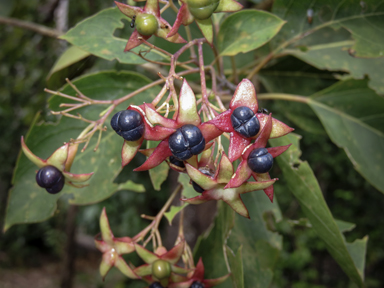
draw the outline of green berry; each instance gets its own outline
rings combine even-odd
[[[221,0],[187,0],[188,7],[190,12],[195,18],[199,20],[203,20],[207,19],[211,16],[218,6],[220,1]]]
[[[135,21],[137,30],[141,35],[148,36],[152,35],[157,31],[158,27],[158,22],[155,16],[151,14],[138,14]]]
[[[152,275],[156,278],[160,280],[164,279],[169,277],[171,273],[171,265],[167,261],[159,259],[152,263]]]

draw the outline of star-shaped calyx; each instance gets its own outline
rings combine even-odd
[[[257,138],[266,123],[268,115],[262,113],[258,113],[258,105],[255,88],[251,81],[247,79],[243,79],[238,85],[230,102],[229,109],[208,122],[214,124],[219,129],[224,132],[230,132],[230,142],[228,155],[231,162],[233,162],[241,156],[245,148],[250,144],[252,139]],[[247,109],[249,113],[253,113],[256,117],[253,121],[258,122],[254,125],[259,125],[259,132],[255,135],[251,137],[247,137],[237,132],[233,126],[233,122],[231,118],[233,119],[235,115],[233,115],[234,111],[241,109]],[[288,134],[294,130],[279,120],[272,118],[272,128],[268,138],[276,138]]]
[[[188,26],[195,20],[199,28],[206,39],[211,46],[213,42],[213,32],[212,21],[211,17],[212,13],[227,12],[233,12],[241,10],[243,6],[237,2],[233,0],[180,0],[181,6],[178,12],[176,20],[172,28],[167,37],[171,37],[176,34],[178,30],[181,25]]]
[[[122,160],[122,166],[127,165],[134,157],[141,146],[144,140],[155,141],[160,141],[167,137],[173,133],[174,133],[175,129],[168,128],[157,125],[155,126],[150,123],[146,116],[144,111],[146,106],[153,107],[152,104],[143,104],[139,106],[132,105],[127,108],[127,110],[132,110],[136,111],[141,114],[145,127],[143,136],[139,139],[135,141],[130,141],[124,140],[121,154]]]
[[[121,256],[123,254],[128,254],[135,251],[135,247],[134,243],[131,238],[127,237],[118,238],[114,237],[110,227],[105,208],[104,207],[100,217],[100,225],[101,233],[95,237],[95,244],[98,249],[103,253],[102,260],[99,270],[101,275],[104,279],[109,270],[114,266],[120,270],[123,274],[132,279],[138,279],[140,278],[125,261]]]
[[[256,139],[254,144],[248,146],[244,152],[241,156],[241,161],[235,173],[225,187],[225,189],[232,188],[241,187],[250,177],[252,175],[256,181],[268,181],[271,179],[268,172],[266,173],[256,173],[252,171],[248,164],[248,157],[251,152],[256,149],[266,147],[266,145],[272,130],[272,119],[271,114],[267,117],[266,122],[263,128]],[[290,145],[267,148],[266,149],[270,155],[274,158],[278,156],[284,152],[289,148],[291,144]],[[272,203],[274,194],[273,185],[264,188],[264,192],[269,198]]]
[[[78,144],[73,144],[67,143],[56,150],[55,150],[51,156],[44,160],[33,154],[27,146],[24,141],[24,137],[21,137],[21,146],[22,150],[28,159],[40,168],[48,166],[53,166],[57,168],[61,172],[65,178],[65,183],[78,188],[85,186],[82,183],[90,179],[93,173],[75,174],[69,172],[70,169],[77,152]]]
[[[191,270],[176,265],[183,253],[184,249],[185,242],[181,241],[170,250],[168,251],[162,246],[158,247],[154,253],[137,244],[135,246],[136,251],[140,258],[142,258],[146,264],[141,265],[134,269],[134,272],[138,275],[145,278],[146,281],[151,282],[159,281],[163,286],[167,286],[169,281],[173,279],[174,277],[178,278],[179,274],[185,274],[191,271]]]
[[[213,287],[222,283],[228,278],[230,274],[214,279],[205,279],[204,277],[204,273],[205,271],[203,263],[202,258],[200,258],[193,273],[190,277],[186,277],[180,276],[177,282],[178,283],[170,283],[168,287],[171,288],[189,288],[194,282],[198,282],[202,284],[204,288],[208,288]]]
[[[271,186],[278,179],[269,179],[264,181],[250,182],[243,183],[237,187],[231,188],[225,188],[228,182],[230,181],[234,171],[232,164],[224,152],[223,154],[218,167],[213,177],[210,177],[191,165],[187,164],[186,165],[187,172],[191,179],[193,181],[199,185],[204,190],[201,195],[187,199],[180,199],[183,201],[193,204],[200,204],[212,200],[222,200],[228,204],[231,208],[239,214],[249,219],[249,213],[240,196],[242,194],[264,189]]]
[[[196,98],[194,93],[185,78],[180,91],[179,102],[179,107],[174,116],[174,119],[169,119],[162,116],[154,110],[153,106],[144,103],[146,117],[152,125],[160,125],[165,128],[173,129],[177,132],[178,129],[183,127],[186,125],[192,125],[198,128],[206,144],[204,150],[209,148],[213,143],[207,143],[222,134],[222,131],[216,128],[213,124],[207,123],[201,123],[201,120],[197,110]],[[169,146],[169,137],[160,142],[158,146],[153,150],[144,150],[142,153],[150,157],[139,167],[133,171],[142,171],[150,169],[157,166],[173,154]],[[194,161],[193,155],[185,161]],[[154,153],[148,154],[153,151]],[[197,153],[191,153],[195,155]]]
[[[147,0],[145,5],[143,8],[139,7],[131,6],[119,2],[115,2],[121,12],[130,18],[136,20],[136,27],[134,31],[131,35],[126,46],[124,51],[128,51],[142,44],[142,39],[147,40],[153,35],[160,37],[168,41],[175,43],[187,43],[178,33],[174,33],[171,37],[167,37],[172,28],[170,24],[160,16],[159,0]]]

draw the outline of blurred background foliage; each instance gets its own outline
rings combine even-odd
[[[25,135],[37,111],[45,112],[48,95],[42,91],[47,87],[55,89],[63,81],[47,83],[46,76],[63,50],[60,41],[23,29],[0,24],[0,130],[2,134],[0,144],[0,219],[2,224],[4,217],[7,193],[11,185],[12,173],[20,147],[20,136]],[[345,152],[334,145],[325,133],[319,121],[313,118],[315,129],[305,131],[297,126],[295,132],[303,136],[300,144],[303,152],[301,159],[308,161],[317,177],[325,198],[335,218],[345,220],[356,224],[356,228],[344,235],[350,241],[369,235],[365,274],[367,287],[381,287],[384,282],[384,255],[383,236],[384,218],[381,213],[384,206],[384,197],[355,171]],[[102,207],[106,207],[113,230],[116,236],[134,235],[146,225],[147,221],[140,218],[140,214],[154,215],[168,196],[154,190],[145,173],[140,173],[135,182],[145,184],[146,193],[120,192],[100,203],[80,208],[76,218],[78,244],[75,287],[137,287],[141,285],[129,283],[116,271],[107,277],[107,281],[103,284],[98,274],[99,253],[92,249],[92,237],[99,232],[98,220]],[[284,247],[274,277],[272,287],[348,287],[350,281],[327,252],[323,243],[310,228],[306,227],[306,222],[293,223],[288,219],[300,219],[304,216],[297,201],[284,187],[284,178],[280,177],[275,187],[276,194],[284,219],[270,228],[277,231],[284,237]],[[35,224],[14,226],[0,237],[0,287],[28,287],[28,281],[18,282],[17,278],[29,279],[28,269],[36,269],[39,278],[51,279],[33,287],[58,287],[60,267],[65,242],[66,204],[60,202],[57,215],[46,222]],[[50,0],[10,1],[0,0],[0,15],[17,18],[51,27],[55,26],[53,14],[58,1]],[[318,81],[315,86],[317,91],[332,85],[334,81],[329,72],[320,71],[293,57],[286,57],[260,72],[260,92],[264,92],[268,83],[275,83],[274,76],[282,86],[290,80],[276,73],[288,66],[287,71],[322,73],[324,78],[307,81]],[[102,9],[112,5],[112,1],[98,0],[69,1],[69,27]],[[86,58],[76,69],[68,70],[63,77],[74,78],[85,70],[94,71],[112,68],[120,70],[132,70],[132,66],[98,59]],[[295,127],[290,121],[295,115],[284,113],[284,102],[276,103],[269,101],[260,104],[289,125]],[[300,95],[311,95],[314,91],[306,90],[306,83],[295,83],[293,89]],[[297,103],[297,113],[313,114],[309,107]],[[125,169],[122,177],[145,158],[138,158]],[[272,175],[279,175],[279,169],[276,164]],[[164,191],[171,184],[169,180],[163,185]],[[287,84],[283,88],[288,94],[290,88]],[[47,264],[57,268],[47,271]],[[256,4],[262,1],[250,1]]]

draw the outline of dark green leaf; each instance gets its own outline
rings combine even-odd
[[[224,254],[224,246],[231,230],[234,224],[234,211],[224,202],[220,201],[218,204],[218,214],[215,220],[212,228],[207,235],[200,236],[194,250],[195,263],[200,257],[202,257],[205,269],[205,279],[217,278],[226,275],[228,272],[226,264],[226,260]],[[219,288],[233,288],[229,280],[217,286]]]
[[[336,223],[324,199],[318,183],[308,163],[299,159],[301,152],[299,146],[299,136],[291,133],[289,135],[275,139],[270,139],[272,146],[280,146],[292,143],[292,146],[284,153],[276,158],[291,191],[300,203],[301,207],[311,223],[313,228],[324,241],[329,252],[345,272],[359,287],[363,287],[363,275],[359,269],[362,263],[355,263],[354,259],[348,251],[347,244]]]
[[[66,185],[61,193],[55,195],[51,195],[37,185],[35,181],[36,166],[32,163],[21,153],[18,159],[13,179],[13,186],[9,195],[5,225],[5,230],[16,223],[27,223],[43,221],[54,214],[58,198],[63,197],[68,198],[70,203],[82,205],[98,202],[109,197],[118,190],[124,189],[142,192],[144,186],[133,183],[128,178],[126,183],[114,183],[114,180],[121,171],[121,148],[124,140],[116,134],[109,125],[111,115],[105,124],[109,127],[103,134],[98,150],[94,152],[97,136],[91,141],[89,147],[82,153],[78,152],[71,169],[71,173],[83,173],[96,172],[88,182],[89,186],[80,189]],[[82,77],[73,82],[82,93],[94,99],[116,99],[134,91],[150,82],[150,80],[136,73],[124,72],[102,72]],[[67,141],[78,136],[87,124],[81,121],[66,117],[62,117],[57,123],[44,123],[34,122],[26,138],[26,144],[34,154],[44,159],[50,156],[53,151]],[[140,104],[144,101],[148,102],[158,93],[159,89],[152,88],[118,106],[116,111],[123,110],[131,103]],[[97,120],[100,113],[105,107],[90,106],[77,110],[84,118]],[[49,102],[51,110],[59,110],[64,98],[53,96]],[[75,95],[75,91],[68,85],[61,91],[70,95]]]
[[[266,223],[271,215],[279,222],[282,218],[280,210],[276,200],[272,204],[263,191],[258,191],[242,195],[242,198],[248,209],[250,214],[250,220],[235,214],[235,225],[231,232],[228,242],[228,246],[234,250],[243,245],[243,256],[242,256],[244,275],[244,287],[268,287],[272,281],[274,268],[280,252],[282,248],[282,238],[278,233],[272,232],[268,229]]]
[[[228,261],[231,271],[231,277],[233,285],[234,288],[244,288],[244,275],[242,257],[242,246],[240,246],[235,255],[229,246],[225,246],[226,253]]]
[[[131,64],[141,64],[146,63],[142,58],[132,53],[123,52],[128,39],[115,38],[114,33],[116,29],[124,27],[124,23],[120,19],[129,19],[116,8],[108,8],[90,17],[79,23],[60,38],[65,40],[83,50],[101,58],[109,60],[115,59],[122,63]],[[151,60],[164,61],[164,57],[155,50],[153,50],[145,56],[145,57]],[[148,50],[148,48],[138,47],[132,50],[137,53],[141,50]]]
[[[220,28],[218,36],[218,45],[221,55],[233,56],[239,53],[245,53],[255,49],[263,45],[275,36],[284,24],[285,22],[278,17],[265,11],[251,10],[244,10],[233,14],[224,20]]]
[[[384,193],[384,179],[383,177],[384,165],[384,98],[379,96],[367,86],[367,80],[346,80],[338,83],[314,95],[310,98],[308,103],[319,117],[332,141],[344,149],[354,165],[356,170],[360,173],[373,185],[379,190]]]
[[[361,79],[368,75],[370,79],[369,83],[369,87],[373,89],[380,94],[384,94],[384,78],[382,78],[384,62],[384,58],[370,59],[352,57],[348,52],[348,48],[352,45],[351,41],[341,41],[332,43],[312,46],[308,46],[306,51],[302,51],[298,49],[292,49],[286,50],[286,52],[297,57],[302,60],[320,69],[324,69],[332,71],[343,71],[349,73],[349,75],[356,79]]]
[[[342,27],[348,30],[351,34],[354,40],[354,44],[350,51],[350,53],[357,57],[374,58],[384,56],[384,41],[382,36],[384,24],[384,5],[378,5],[376,0],[358,1],[353,0],[337,1],[327,0],[310,2],[308,1],[292,1],[279,0],[274,1],[273,10],[275,14],[288,22],[283,28],[277,37],[274,46],[277,46],[288,40],[294,39],[293,43],[297,46],[299,44],[307,45],[309,37],[312,33],[324,28],[331,27],[335,29]],[[307,17],[309,8],[313,13],[312,22]],[[314,41],[325,41],[321,37]],[[335,41],[328,41],[321,44],[324,44]]]

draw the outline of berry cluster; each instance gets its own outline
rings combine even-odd
[[[181,6],[178,12],[174,25],[172,26],[160,16],[159,0],[148,0],[143,8],[127,5],[119,2],[115,2],[122,13],[132,19],[131,26],[136,28],[130,37],[126,46],[125,51],[129,51],[142,43],[142,40],[146,40],[153,35],[174,43],[187,43],[179,34],[178,31],[181,25],[187,26],[195,21],[201,30],[208,42],[212,45],[213,41],[213,33],[211,17],[213,13],[226,12],[232,12],[239,11],[243,6],[234,0],[181,0]]]
[[[158,113],[152,104],[143,104],[139,106],[130,106],[127,110],[116,113],[111,120],[111,125],[118,135],[122,136],[125,140],[122,153],[123,165],[129,163],[139,149],[143,140],[150,140],[154,138],[162,140],[156,148],[140,150],[144,155],[148,156],[147,160],[134,171],[142,171],[152,169],[165,160],[173,170],[190,175],[192,186],[200,195],[196,197],[182,200],[192,204],[197,204],[211,200],[223,200],[242,216],[249,217],[247,209],[241,199],[240,194],[262,189],[273,202],[273,183],[278,179],[271,179],[268,173],[273,165],[273,158],[284,152],[289,146],[269,148],[265,148],[269,138],[279,137],[291,132],[292,128],[264,113],[265,109],[259,110],[253,84],[245,78],[238,86],[227,111],[223,112],[207,122],[202,123],[197,110],[196,98],[191,88],[185,80],[182,86],[179,99],[179,109],[172,119],[167,118]],[[220,163],[215,163],[211,146],[216,142],[216,138],[226,132],[230,134],[230,143],[228,157],[223,152]],[[232,164],[237,159],[242,160],[235,173]],[[252,175],[256,182],[246,182]],[[158,129],[148,134],[147,129]],[[230,189],[234,193],[226,193]]]
[[[150,288],[178,288],[182,287],[195,288],[209,288],[218,285],[223,282],[228,278],[229,274],[215,279],[204,279],[204,266],[201,258],[196,265],[190,268],[185,268],[181,267],[177,264],[185,252],[187,244],[184,239],[180,239],[174,247],[168,251],[162,246],[158,246],[153,253],[137,243],[144,237],[145,229],[132,238],[129,237],[115,238],[110,228],[108,218],[104,207],[100,217],[100,225],[101,233],[95,237],[95,242],[96,246],[103,254],[100,270],[101,276],[104,278],[113,266],[120,270],[123,274],[132,279],[140,279],[148,283]],[[121,255],[133,253],[136,252],[139,257],[146,263],[137,267],[127,264]]]

